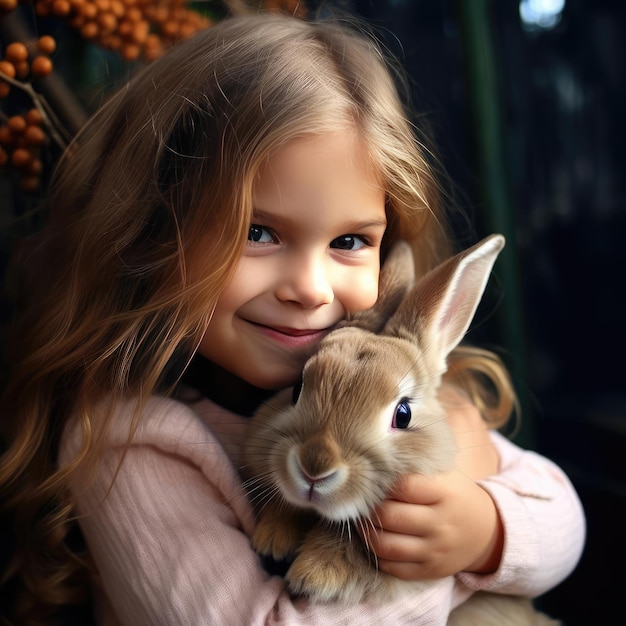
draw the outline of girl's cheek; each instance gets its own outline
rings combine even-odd
[[[365,273],[350,282],[349,288],[350,292],[350,298],[343,304],[350,312],[356,312],[368,309],[374,305],[378,298],[379,276],[378,270]]]

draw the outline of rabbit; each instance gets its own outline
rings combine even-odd
[[[242,454],[250,497],[258,505],[257,523],[251,544],[259,554],[292,561],[285,577],[290,591],[316,602],[356,603],[364,599],[389,598],[407,585],[414,589],[429,582],[403,581],[377,570],[375,560],[354,528],[368,518],[400,476],[410,473],[432,474],[452,468],[456,451],[453,436],[437,396],[449,353],[459,344],[471,323],[495,261],[504,244],[504,236],[495,234],[438,266],[415,283],[412,254],[407,242],[396,243],[381,270],[379,297],[374,307],[345,321],[323,339],[317,352],[306,362],[300,384],[269,399],[251,419]]]

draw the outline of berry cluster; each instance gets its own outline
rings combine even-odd
[[[4,98],[9,94],[11,87],[10,83],[2,79],[2,75],[7,76],[11,79],[25,80],[29,78],[41,78],[50,74],[54,68],[50,57],[56,49],[56,42],[52,36],[44,35],[32,44],[27,45],[22,42],[17,41],[9,44],[4,51],[4,57],[0,62],[0,98]]]
[[[104,48],[118,51],[124,60],[130,61],[141,58],[148,62],[159,56],[166,45],[209,26],[209,20],[186,8],[186,0],[34,0],[33,5],[38,16],[64,19],[79,32],[82,38]],[[42,150],[52,133],[49,117],[42,106],[43,101],[36,90],[36,80],[48,76],[53,70],[52,56],[58,45],[52,36],[44,35],[33,41],[11,41],[0,53],[0,101],[6,98],[7,106],[0,110],[0,168],[7,168],[17,172],[21,189],[25,191],[37,191],[40,186],[42,168]],[[9,96],[13,90],[29,94],[34,106],[29,111],[15,115],[11,113],[5,114],[3,110],[14,112],[17,108]],[[0,0],[0,20],[16,9],[20,0]]]
[[[209,19],[187,8],[187,0],[71,0],[35,0],[35,10],[38,16],[43,17],[52,16],[67,19],[70,24],[79,31],[82,38],[93,42],[103,48],[119,52],[124,60],[131,61],[140,58],[150,61],[158,57],[169,43],[181,39],[211,25]]]
[[[63,19],[74,28],[82,38],[102,48],[118,52],[125,61],[139,61],[149,62],[160,56],[168,45],[212,25],[212,20],[189,8],[192,0],[0,0],[0,20],[17,9],[20,2],[29,2],[38,17]],[[39,92],[37,81],[49,75],[53,70],[52,56],[58,45],[52,36],[44,35],[33,41],[9,41],[0,52],[0,167],[18,171],[21,189],[34,192],[40,188],[43,150],[48,142],[55,142],[62,150],[65,144],[55,125],[56,117]],[[213,3],[232,13],[262,10],[271,13],[285,13],[300,17],[307,15],[306,4],[303,0],[223,0]],[[32,103],[31,109],[23,114],[10,95],[14,90],[28,95]]]
[[[42,149],[48,138],[43,124],[44,119],[38,108],[32,108],[24,113],[11,116],[0,114],[0,167],[8,165],[18,172],[20,188],[26,191],[34,191],[39,188],[42,163],[41,157]],[[56,49],[56,42],[53,37],[45,35],[28,44],[17,41],[7,45],[0,63],[0,99],[6,98],[14,87],[16,81],[24,82],[48,76],[53,71],[53,64],[50,57]],[[6,10],[7,0],[0,0],[0,6]]]
[[[33,108],[23,114],[19,114],[9,117],[4,124],[0,126],[0,166],[11,165],[19,174],[20,188],[25,191],[36,191],[39,186],[42,169],[41,150],[48,137],[42,127],[43,117],[37,108]]]

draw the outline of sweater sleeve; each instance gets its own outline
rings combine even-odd
[[[127,431],[114,425],[96,479],[86,487],[77,476],[71,487],[77,505],[81,527],[94,561],[105,610],[104,624],[171,625],[339,624],[445,624],[452,605],[467,596],[453,577],[422,585],[388,603],[353,606],[317,605],[291,599],[281,578],[266,575],[248,540],[254,522],[238,477],[228,456],[202,420],[184,405],[162,399],[149,404],[144,419],[130,446],[126,445]],[[78,429],[67,429],[59,461],[67,464],[80,448]],[[117,423],[128,423],[123,414]]]
[[[490,575],[459,574],[457,578],[471,589],[536,597],[562,582],[575,568],[581,556],[585,540],[586,529],[584,512],[576,491],[563,471],[551,461],[533,452],[521,449],[494,431],[491,436],[500,456],[500,470],[498,474],[478,482],[493,498],[503,522],[505,536],[502,560],[497,572]]]

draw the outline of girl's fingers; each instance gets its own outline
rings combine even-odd
[[[397,500],[414,504],[432,504],[440,499],[440,486],[436,476],[427,476],[416,474],[410,474],[403,477],[398,481],[390,492],[389,497]]]
[[[390,532],[385,530],[371,530],[364,532],[364,539],[369,550],[375,553],[382,560],[397,562],[419,562],[423,560],[427,554],[428,548],[427,541],[418,536],[414,536],[401,533]]]
[[[378,507],[370,518],[371,523],[376,527],[389,532],[417,536],[423,535],[427,529],[430,529],[435,522],[435,513],[430,506],[422,506],[407,502],[392,500],[386,500]]]
[[[399,480],[390,492],[389,498],[409,503],[433,506],[467,493],[467,490],[476,485],[475,481],[465,473],[456,469],[430,476],[414,474],[405,476]]]
[[[393,561],[389,560],[379,559],[378,566],[380,570],[397,578],[405,580],[426,580],[437,579],[442,577],[441,573],[429,563],[409,562]]]

